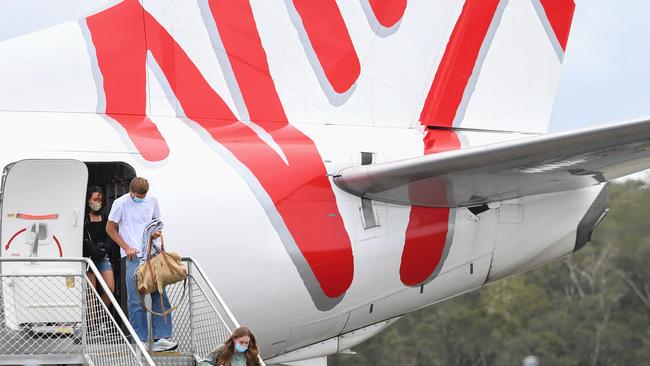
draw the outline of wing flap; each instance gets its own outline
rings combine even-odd
[[[650,168],[650,118],[574,131],[530,137],[507,142],[433,154],[405,160],[373,165],[367,165],[343,169],[334,178],[335,183],[342,189],[354,195],[379,201],[417,206],[440,207],[472,206],[531,195],[565,191],[594,185],[632,173]]]

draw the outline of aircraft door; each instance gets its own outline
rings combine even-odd
[[[88,171],[85,163],[74,160],[22,160],[6,167],[2,190],[1,214],[0,218],[1,230],[0,237],[2,246],[1,256],[18,257],[82,257],[82,234],[83,230],[86,186],[88,178]]]
[[[0,216],[1,233],[0,242],[0,252],[3,257],[25,258],[82,257],[82,236],[84,221],[85,196],[88,173],[85,163],[73,160],[23,160],[6,167],[3,176]],[[82,319],[82,297],[80,287],[74,279],[81,269],[78,263],[2,262],[1,271],[3,275],[16,275],[9,280],[3,276],[2,285],[2,306],[0,313],[4,313],[4,322],[11,328],[17,330],[27,326],[35,332],[56,330],[61,325],[79,324]]]

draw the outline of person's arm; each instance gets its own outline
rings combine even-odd
[[[126,254],[129,259],[135,259],[139,252],[136,248],[131,247],[125,242],[121,236],[118,231],[118,224],[108,219],[106,226],[106,231],[110,238],[125,251]]]

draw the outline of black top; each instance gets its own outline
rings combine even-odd
[[[105,229],[106,225],[106,221],[102,215],[102,221],[96,222],[91,222],[89,218],[86,222],[86,229],[91,239],[95,244],[100,243],[106,243],[107,239],[107,234]]]

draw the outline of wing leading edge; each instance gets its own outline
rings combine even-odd
[[[639,171],[650,168],[650,118],[574,131],[530,137],[502,143],[439,153],[416,158],[386,163],[346,168],[334,176],[334,181],[341,189],[358,196],[379,201],[417,206],[440,207],[472,206],[531,195],[565,191],[590,186]]]

